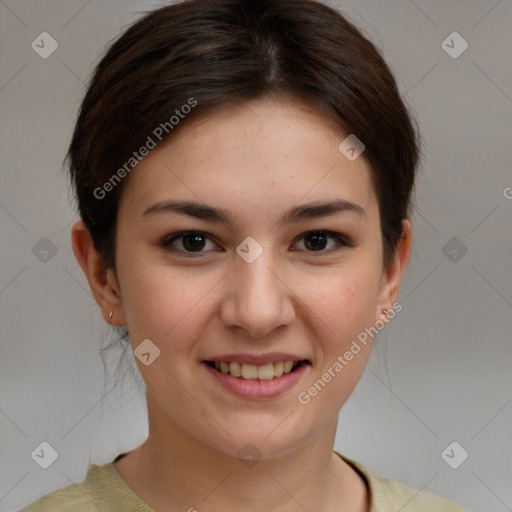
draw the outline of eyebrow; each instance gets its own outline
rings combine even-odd
[[[342,213],[353,213],[366,220],[366,211],[359,205],[350,201],[341,199],[336,199],[331,201],[320,201],[307,203],[292,207],[288,210],[279,218],[278,223],[280,225],[295,223],[303,220],[310,219]],[[234,225],[234,219],[231,213],[227,210],[222,208],[214,207],[201,203],[189,201],[161,201],[149,207],[143,212],[143,216],[148,216],[173,213],[190,216],[198,219],[223,223],[229,226]]]

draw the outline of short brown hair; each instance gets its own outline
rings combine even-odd
[[[419,155],[419,136],[409,112],[400,96],[394,77],[377,49],[360,31],[339,12],[319,2],[311,0],[186,0],[147,13],[127,29],[110,47],[97,66],[82,104],[67,156],[79,213],[90,232],[96,249],[103,255],[106,265],[115,269],[115,240],[119,199],[128,176],[116,183],[104,197],[98,198],[97,187],[103,187],[148,139],[159,124],[169,123],[170,116],[193,98],[197,105],[179,122],[179,130],[192,119],[220,108],[268,96],[298,99],[313,107],[347,134],[355,134],[365,145],[364,155],[372,170],[372,181],[378,198],[385,266],[389,264],[402,234],[402,220],[407,218]],[[177,131],[169,129],[165,140]]]

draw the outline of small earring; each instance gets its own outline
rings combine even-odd
[[[109,323],[111,323],[112,315],[113,317],[113,312],[111,311],[109,315]]]

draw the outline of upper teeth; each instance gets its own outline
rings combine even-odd
[[[270,380],[276,377],[281,377],[285,373],[289,373],[293,367],[297,365],[299,361],[288,361],[282,362],[270,363],[258,366],[257,365],[234,362],[215,362],[215,368],[223,373],[228,373],[235,377],[241,377],[245,379],[251,379]]]

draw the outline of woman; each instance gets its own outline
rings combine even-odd
[[[419,152],[418,137],[391,73],[374,46],[335,10],[312,0],[214,1],[190,0],[153,11],[129,28],[111,47],[97,67],[80,112],[68,154],[71,174],[81,219],[72,228],[72,246],[107,323],[125,328],[146,387],[150,435],[142,445],[103,466],[90,465],[84,482],[57,490],[24,509],[28,511],[233,511],[387,512],[404,509],[411,511],[462,511],[460,507],[445,499],[375,475],[356,462],[333,451],[339,411],[355,387],[367,363],[375,333],[401,308],[397,295],[409,257],[412,231],[408,213]]]

